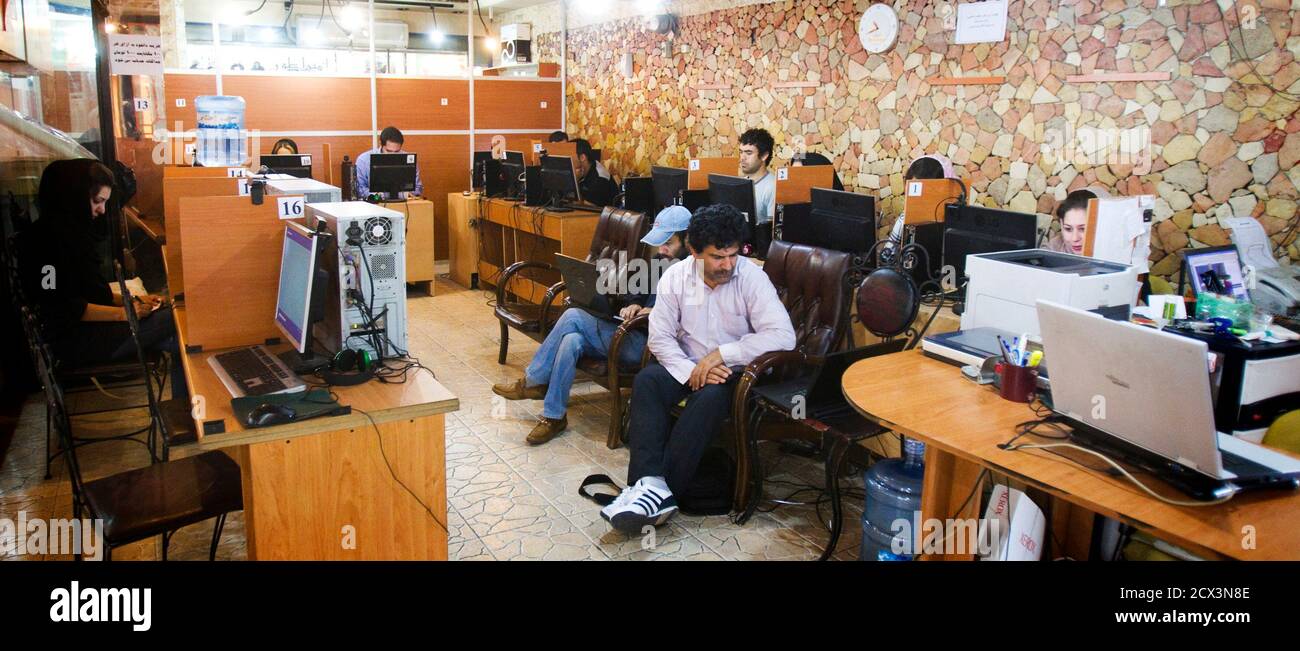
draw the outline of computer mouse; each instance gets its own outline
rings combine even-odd
[[[249,412],[247,419],[247,425],[254,427],[260,427],[276,425],[291,422],[296,418],[296,411],[289,406],[264,403],[259,405]]]

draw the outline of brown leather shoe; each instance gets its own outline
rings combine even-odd
[[[525,386],[526,382],[525,379],[521,378],[512,383],[504,384],[495,384],[492,389],[494,393],[509,400],[518,400],[533,399],[537,400],[544,399],[547,392],[548,385],[541,385],[529,387]]]
[[[532,430],[527,437],[527,442],[531,445],[539,445],[547,442],[567,429],[567,416],[557,420],[542,417],[538,423]]]

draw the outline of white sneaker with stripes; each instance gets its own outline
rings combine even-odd
[[[666,522],[678,509],[675,497],[662,481],[656,478],[645,477],[625,489],[614,501],[601,510],[601,516],[612,524],[614,528],[629,534],[640,534],[646,525],[658,526]]]

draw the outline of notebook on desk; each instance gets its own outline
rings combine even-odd
[[[1042,300],[1037,303],[1046,360],[1053,366],[1052,392],[1053,410],[1074,429],[1074,440],[1143,468],[1198,499],[1215,499],[1248,489],[1300,487],[1300,460],[1215,430],[1206,342],[1120,321],[1110,320],[1093,313]]]

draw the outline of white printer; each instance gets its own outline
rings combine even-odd
[[[306,204],[341,202],[341,189],[337,187],[312,179],[289,177],[284,179],[266,180],[266,194],[274,196],[302,195]]]
[[[1271,253],[1274,245],[1259,222],[1251,217],[1235,217],[1223,221],[1223,225],[1231,230],[1233,242],[1244,265],[1254,270],[1254,284],[1248,288],[1252,303],[1273,314],[1292,316],[1300,315],[1300,268],[1287,264],[1280,264]]]
[[[1039,335],[1036,302],[1043,299],[1086,310],[1095,311],[1110,317],[1127,319],[1139,289],[1136,268],[1127,265],[1041,249],[1021,250],[969,255],[966,260],[966,273],[969,278],[961,324],[962,331],[991,327],[1017,334]]]

